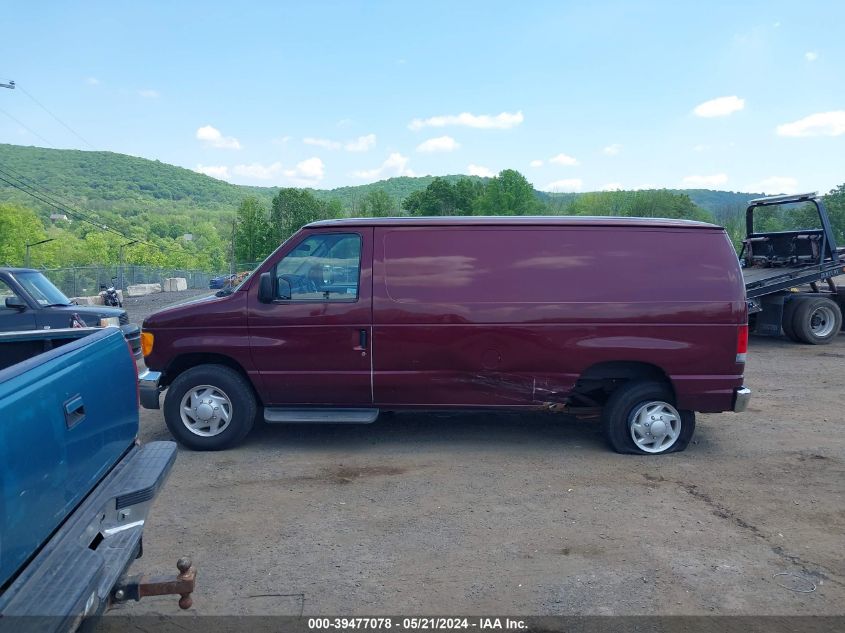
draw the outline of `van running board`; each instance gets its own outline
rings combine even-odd
[[[264,418],[267,423],[292,423],[315,424],[368,424],[374,422],[379,414],[379,409],[335,408],[264,408]]]

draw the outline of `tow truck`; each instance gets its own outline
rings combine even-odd
[[[745,282],[749,313],[749,328],[755,334],[779,336],[782,332],[793,341],[817,345],[831,343],[843,327],[842,311],[845,306],[845,294],[837,287],[834,278],[845,273],[845,248],[838,247],[828,214],[821,197],[815,192],[767,197],[751,200],[746,211],[746,234],[739,257]],[[774,211],[787,204],[806,204],[814,207],[818,215],[820,228],[767,232],[755,232],[755,218],[757,214]]]

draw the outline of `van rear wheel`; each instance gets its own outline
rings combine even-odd
[[[695,414],[691,411],[681,411],[676,408],[671,390],[665,384],[654,381],[637,381],[627,383],[614,391],[603,408],[602,419],[606,439],[615,452],[631,454],[662,454],[681,451],[688,446],[695,429]]]
[[[166,424],[177,441],[194,450],[220,450],[232,447],[242,441],[252,428],[256,416],[257,406],[255,397],[250,386],[240,373],[224,365],[207,364],[192,368],[179,375],[167,389],[163,410]]]

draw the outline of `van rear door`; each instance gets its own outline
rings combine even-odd
[[[344,227],[305,230],[293,238],[262,271],[270,273],[274,283],[275,298],[270,304],[258,301],[258,283],[252,284],[249,293],[249,320],[250,344],[253,361],[261,376],[261,394],[264,405],[359,405],[372,403],[371,341],[372,337],[372,227]]]

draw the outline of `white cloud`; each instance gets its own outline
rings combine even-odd
[[[89,85],[98,85],[100,84],[100,80],[94,77],[88,77],[85,79],[85,83]]]
[[[316,146],[331,150],[337,150],[341,148],[342,144],[340,142],[319,138],[307,137],[302,139],[302,142],[307,145]]]
[[[375,146],[377,138],[375,134],[369,134],[367,135],[358,137],[356,140],[347,142],[344,146],[345,150],[351,152],[365,152]]]
[[[745,100],[736,96],[727,96],[710,100],[702,103],[695,107],[693,111],[695,115],[700,117],[709,118],[727,116],[745,108]]]
[[[205,166],[199,163],[194,170],[195,171],[220,180],[230,180],[229,168],[226,166]]]
[[[142,89],[137,91],[141,97],[153,99],[157,98],[161,95],[157,90],[151,89]]]
[[[756,193],[773,194],[792,194],[797,192],[798,185],[798,181],[795,177],[772,176],[755,183],[752,183],[746,186],[745,190]]]
[[[291,139],[291,137],[287,135],[275,138],[271,140],[271,142],[276,145],[286,145]]]
[[[523,113],[519,111],[514,113],[503,112],[497,115],[476,115],[466,112],[456,115],[446,115],[436,116],[425,119],[414,118],[408,126],[411,130],[419,130],[426,127],[462,126],[481,129],[509,129],[522,123],[524,119]]]
[[[605,147],[602,150],[605,155],[612,156],[616,156],[621,152],[622,148],[621,144],[616,143]]]
[[[460,148],[460,144],[453,138],[449,136],[443,136],[439,137],[431,138],[418,145],[416,151],[425,153],[448,152],[454,151]]]
[[[547,184],[543,189],[544,191],[557,192],[571,192],[580,191],[583,183],[580,178],[572,178],[570,179],[563,179],[554,181]]]
[[[328,139],[309,137],[303,138],[302,142],[308,145],[320,147],[330,150],[338,150],[342,148],[350,152],[365,152],[372,148],[376,143],[376,134],[369,134],[344,143]]]
[[[549,159],[549,163],[554,163],[566,166],[574,166],[579,164],[577,159],[564,153],[561,153]]]
[[[776,133],[781,136],[791,137],[836,136],[845,134],[845,110],[820,113],[815,113],[796,121],[777,126]]]
[[[682,179],[682,184],[684,187],[699,188],[711,188],[725,184],[728,180],[727,174],[722,173],[710,175],[693,175],[687,176]]]
[[[219,130],[210,125],[206,125],[197,129],[196,134],[196,138],[204,143],[207,147],[211,147],[223,149],[241,149],[241,145],[236,138],[223,136]]]
[[[813,62],[817,60],[819,56],[818,52],[813,51],[809,51],[804,54],[805,59],[809,62]]]
[[[371,180],[376,179],[381,179],[396,176],[414,176],[413,171],[407,168],[409,158],[398,153],[391,153],[388,158],[379,167],[372,169],[355,171],[352,175],[359,178]]]
[[[543,160],[539,159],[534,159],[536,160],[532,160],[529,164],[530,166],[535,168],[542,167],[544,163],[543,164]]]
[[[478,176],[488,178],[492,178],[496,176],[495,172],[491,169],[487,167],[482,166],[473,164],[469,164],[467,168],[467,174],[474,176]]]
[[[284,175],[290,179],[295,184],[303,186],[313,186],[323,179],[325,171],[323,161],[317,157],[313,157],[298,163],[294,169],[284,171]]]
[[[233,171],[235,175],[242,176],[253,179],[266,180],[272,179],[282,173],[282,162],[275,162],[269,165],[264,165],[260,163],[243,164],[234,166]]]
[[[697,152],[703,152],[708,150],[712,148],[708,145],[704,144],[698,144],[693,147],[693,150]]]
[[[625,188],[621,183],[613,182],[612,183],[608,183],[601,186],[600,191],[615,191],[622,190]]]

